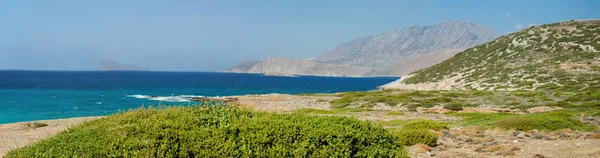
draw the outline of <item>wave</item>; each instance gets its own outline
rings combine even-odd
[[[187,95],[169,96],[153,96],[137,94],[135,95],[127,95],[127,97],[131,97],[139,99],[145,99],[157,101],[172,102],[192,102],[192,99],[197,98],[202,98],[206,96]]]

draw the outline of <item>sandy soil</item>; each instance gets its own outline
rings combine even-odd
[[[336,99],[338,97],[324,96],[301,96],[282,94],[267,94],[265,95],[254,95],[234,96],[231,98],[239,98],[238,103],[241,106],[257,110],[276,112],[285,112],[292,111],[298,109],[304,108],[323,109],[330,109],[329,101]]]
[[[10,150],[25,146],[32,143],[40,140],[54,135],[71,127],[75,125],[83,122],[100,118],[101,117],[83,117],[79,118],[75,118],[63,119],[51,120],[33,121],[47,124],[48,126],[36,128],[32,127],[29,127],[28,123],[34,123],[32,122],[27,122],[7,124],[0,124],[0,157],[2,157]]]

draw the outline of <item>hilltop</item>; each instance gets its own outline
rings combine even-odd
[[[465,21],[446,21],[434,25],[426,26],[413,25],[405,28],[369,36],[362,37],[343,43],[331,51],[314,58],[296,60],[277,57],[271,57],[263,61],[257,62],[244,62],[232,68],[224,71],[232,72],[251,73],[275,73],[305,75],[332,76],[399,76],[404,75],[416,70],[427,67],[445,60],[451,57],[461,51],[496,38],[499,34],[495,31],[485,26],[475,24]]]
[[[491,90],[563,90],[570,91],[579,90],[592,91],[600,89],[600,20],[574,20],[532,27],[518,32],[506,35],[487,43],[468,49],[441,63],[412,73],[398,81],[382,86],[385,89],[445,90],[458,89]]]

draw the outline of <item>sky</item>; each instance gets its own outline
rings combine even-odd
[[[102,60],[111,60],[140,66],[150,70],[165,71],[218,71],[231,67],[239,62],[249,60],[261,60],[271,56],[299,59],[314,57],[332,50],[339,44],[357,38],[403,28],[410,25],[430,25],[448,20],[464,20],[490,27],[503,34],[518,31],[529,26],[576,19],[600,19],[600,0],[504,0],[500,1],[476,0],[375,0],[371,1],[357,0],[275,0],[271,1],[225,0],[206,1],[202,0],[179,0],[175,1],[153,0],[59,0],[45,1],[23,0],[1,0],[0,5],[0,69],[21,70],[97,70]]]

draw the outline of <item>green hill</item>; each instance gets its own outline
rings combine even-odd
[[[441,63],[415,72],[394,84],[387,85],[382,88],[419,89],[465,89],[488,90],[560,90],[575,91],[579,90],[592,91],[600,90],[600,20],[581,20],[556,23],[532,27],[518,32],[506,35],[487,43],[468,49]]]

